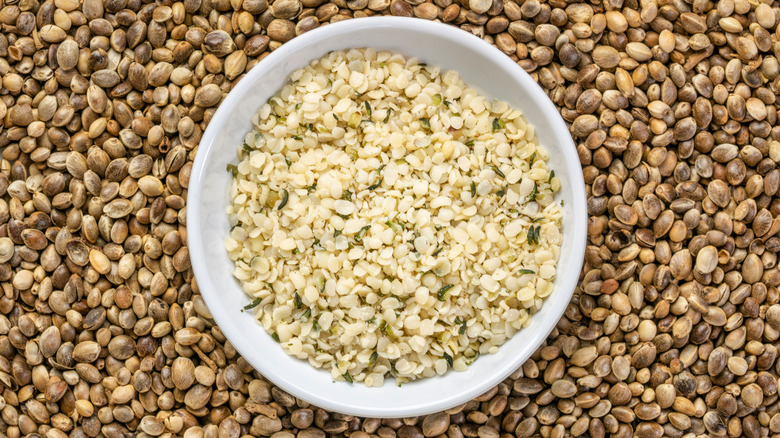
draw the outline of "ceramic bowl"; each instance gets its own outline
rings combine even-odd
[[[392,17],[370,17],[329,24],[295,38],[274,51],[245,75],[219,106],[201,140],[190,179],[188,197],[188,241],[190,255],[199,289],[215,321],[238,352],[267,379],[289,393],[319,407],[347,414],[371,417],[409,417],[440,411],[459,405],[485,392],[506,378],[531,356],[557,324],[572,296],[581,270],[586,242],[587,217],[585,188],[579,159],[568,129],[552,102],[526,72],[499,50],[473,35],[454,27],[419,19]],[[423,379],[398,386],[389,378],[381,388],[332,381],[329,371],[314,368],[306,362],[287,355],[256,321],[252,313],[239,311],[250,301],[232,275],[234,266],[223,247],[230,228],[225,210],[229,202],[230,174],[225,170],[227,164],[237,160],[237,149],[251,126],[251,117],[267,99],[279,91],[291,72],[332,51],[362,47],[394,51],[459,73],[466,82],[488,97],[503,100],[524,112],[529,122],[535,126],[540,143],[550,152],[549,164],[561,181],[561,190],[557,197],[563,201],[563,239],[555,288],[529,326],[514,336],[493,355],[483,355],[464,372],[449,371],[443,376]]]

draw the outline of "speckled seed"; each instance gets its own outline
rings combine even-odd
[[[14,253],[14,246],[13,242],[10,238],[6,237],[2,237],[0,240],[0,263],[4,263],[10,260]]]
[[[714,246],[708,245],[700,250],[696,257],[696,262],[695,267],[698,272],[705,274],[711,273],[717,266],[718,262],[717,254],[717,250]]]
[[[73,359],[78,362],[89,363],[95,361],[98,357],[100,353],[101,349],[100,345],[98,343],[90,341],[84,341],[86,342],[81,342],[75,345],[73,352]]]
[[[445,433],[450,424],[450,416],[445,413],[439,413],[426,416],[423,420],[422,429],[423,434],[427,437],[434,437]]]
[[[552,393],[557,397],[562,398],[569,398],[575,395],[577,391],[577,388],[575,384],[569,381],[565,380],[558,380],[552,383],[551,389]]]

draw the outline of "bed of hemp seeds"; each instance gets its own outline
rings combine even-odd
[[[0,8],[0,154],[0,388],[0,434],[9,437],[233,437],[368,438],[560,436],[629,437],[766,436],[780,432],[777,386],[780,315],[778,284],[780,153],[777,100],[780,46],[776,32],[780,7],[760,0],[609,0],[587,3],[493,0],[275,0],[158,0],[6,0]],[[327,23],[380,13],[445,21],[486,39],[519,63],[542,85],[572,128],[588,189],[589,237],[581,286],[548,342],[505,382],[460,407],[425,417],[387,420],[358,418],[327,412],[297,400],[265,381],[239,356],[213,322],[193,280],[186,243],[186,198],[193,157],[204,128],[230,87],[267,54],[295,36]]]

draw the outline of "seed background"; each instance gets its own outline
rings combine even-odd
[[[11,438],[33,434],[49,438],[146,436],[320,438],[326,435],[381,438],[543,436],[764,436],[779,432],[777,347],[780,325],[777,258],[780,203],[776,196],[780,182],[776,96],[779,70],[776,3],[744,0],[611,0],[589,3],[494,0],[409,0],[275,0],[199,0],[144,2],[137,0],[10,0],[0,7],[0,150],[0,390],[0,432]],[[378,420],[332,414],[299,401],[263,380],[236,352],[213,323],[193,281],[186,241],[186,199],[192,162],[201,134],[222,98],[242,74],[286,41],[321,24],[380,13],[442,20],[487,39],[533,75],[571,124],[588,190],[589,236],[582,285],[547,343],[505,382],[459,408],[421,418]]]

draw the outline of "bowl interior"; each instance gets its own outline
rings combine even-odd
[[[212,315],[233,345],[265,377],[292,394],[320,407],[349,414],[373,417],[398,417],[427,414],[455,406],[481,394],[516,370],[538,347],[557,323],[570,299],[578,280],[584,254],[587,217],[584,184],[575,148],[567,129],[554,106],[533,80],[512,61],[492,46],[461,30],[441,24],[412,19],[382,17],[347,21],[325,26],[286,43],[250,71],[230,93],[212,119],[200,145],[190,186],[188,207],[190,252],[199,287]],[[314,369],[308,363],[286,355],[249,313],[241,313],[240,309],[250,301],[232,276],[233,265],[225,252],[223,243],[229,229],[226,213],[230,180],[225,164],[237,162],[236,150],[251,127],[250,118],[264,102],[281,88],[292,71],[331,51],[362,47],[394,51],[459,72],[466,82],[491,98],[501,99],[522,110],[536,128],[540,142],[551,153],[550,166],[561,180],[562,188],[558,197],[564,201],[563,241],[554,291],[534,318],[532,325],[516,335],[499,349],[498,354],[482,356],[464,372],[455,372],[398,386],[390,378],[382,388],[367,388],[362,384],[333,383],[328,371]]]

